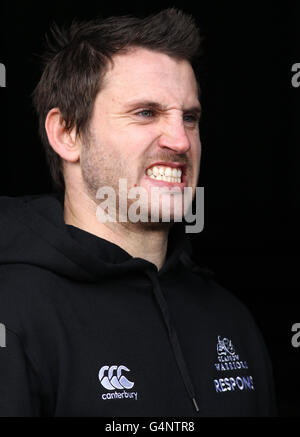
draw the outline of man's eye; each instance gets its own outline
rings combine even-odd
[[[199,118],[197,116],[190,114],[192,115],[184,115],[184,121],[191,122],[191,123],[195,123],[199,121]]]
[[[147,109],[140,111],[135,114],[136,115],[146,118],[148,118],[154,115],[154,112],[151,110],[145,110]]]

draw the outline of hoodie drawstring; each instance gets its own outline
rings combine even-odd
[[[155,273],[149,270],[146,270],[146,273],[149,277],[153,285],[153,290],[154,294],[163,316],[168,332],[170,340],[177,364],[183,380],[186,389],[196,411],[199,412],[199,408],[195,397],[195,393],[184,359],[183,355],[175,329],[172,323],[167,303],[162,293],[158,279]]]

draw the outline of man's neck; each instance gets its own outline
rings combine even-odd
[[[163,222],[162,226],[149,226],[145,223],[125,223],[113,222],[101,223],[97,218],[96,213],[97,205],[85,192],[81,192],[79,197],[78,193],[74,196],[66,191],[64,202],[64,219],[66,224],[72,225],[113,243],[120,247],[132,256],[144,259],[156,265],[159,271],[164,263],[167,251],[168,237],[169,229]]]

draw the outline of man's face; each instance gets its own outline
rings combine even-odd
[[[128,189],[135,186],[144,188],[148,194],[148,207],[151,208],[151,188],[156,187],[166,190],[160,197],[159,207],[161,211],[162,199],[171,201],[171,217],[175,210],[172,201],[177,195],[183,197],[183,188],[187,186],[192,187],[194,194],[199,172],[201,147],[198,124],[200,107],[196,80],[191,65],[186,61],[178,61],[164,54],[140,48],[125,54],[113,56],[114,66],[106,73],[103,87],[96,98],[92,118],[90,123],[88,144],[84,144],[80,157],[83,180],[87,190],[95,196],[100,187],[111,186],[118,195],[120,178],[127,179]],[[170,190],[177,190],[176,194],[170,195]]]

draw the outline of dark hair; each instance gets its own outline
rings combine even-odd
[[[125,52],[132,47],[139,47],[146,48],[166,54],[177,59],[187,60],[193,67],[198,82],[197,65],[200,53],[200,34],[193,17],[175,8],[169,8],[143,18],[139,18],[129,15],[112,17],[81,22],[74,20],[68,28],[64,27],[60,28],[55,24],[51,28],[50,37],[46,36],[47,51],[43,57],[44,61],[44,69],[40,80],[33,93],[33,103],[37,113],[39,122],[39,131],[45,150],[55,188],[60,190],[64,189],[64,181],[62,169],[62,160],[49,144],[45,126],[45,120],[49,111],[55,107],[59,107],[67,129],[71,130],[75,126],[77,134],[83,135],[88,131],[89,123],[92,114],[95,98],[100,90],[103,77],[107,70],[109,62],[113,62],[112,57],[119,52]]]

